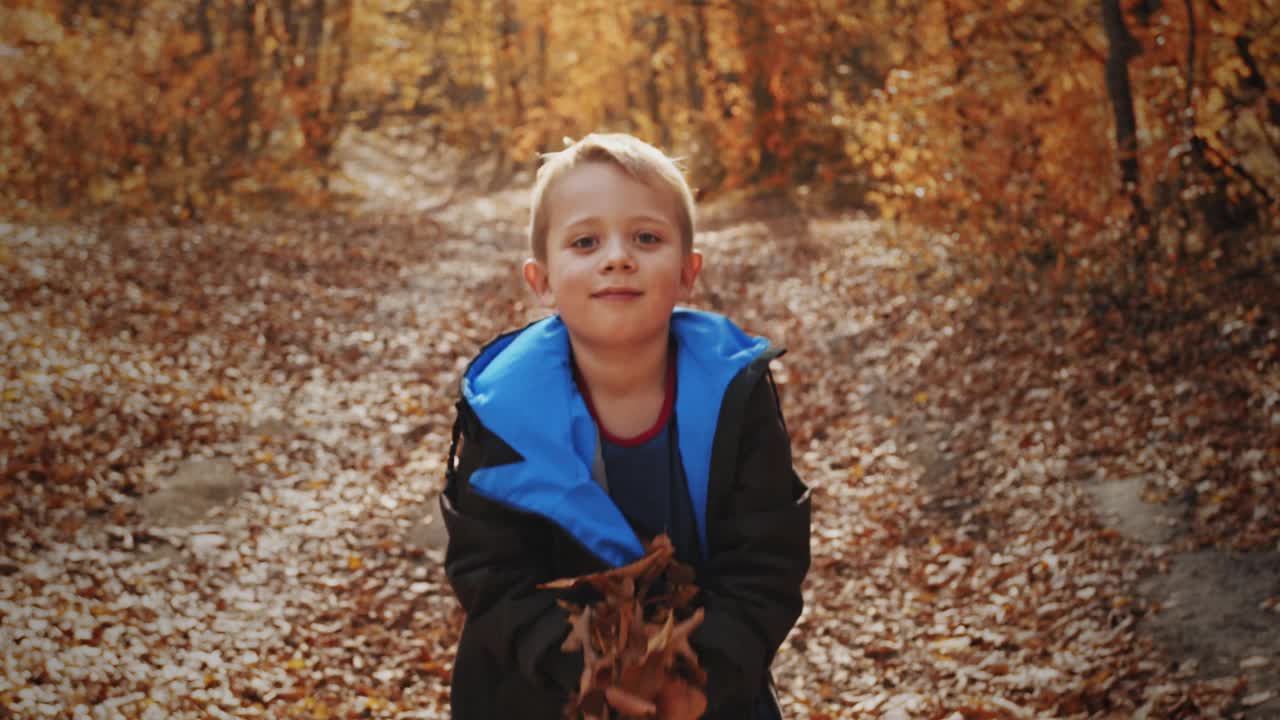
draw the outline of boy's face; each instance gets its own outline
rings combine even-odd
[[[547,199],[548,225],[545,259],[525,262],[524,277],[543,305],[558,311],[575,341],[582,341],[600,347],[624,348],[648,341],[666,342],[671,312],[677,302],[688,298],[701,266],[701,254],[684,252],[678,226],[675,198],[628,175],[624,170],[610,162],[587,162],[570,169],[549,188]]]

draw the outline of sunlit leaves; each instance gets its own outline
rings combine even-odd
[[[298,226],[288,221],[242,233],[210,227],[181,231],[140,230],[102,236],[67,230],[0,226],[10,265],[0,276],[0,345],[6,359],[0,432],[0,524],[4,537],[0,609],[4,614],[0,707],[19,717],[74,715],[168,718],[263,714],[275,717],[318,718],[368,712],[383,717],[440,706],[447,694],[457,614],[433,549],[404,543],[404,529],[420,521],[439,478],[457,369],[453,355],[478,346],[480,333],[450,319],[454,301],[477,309],[457,288],[488,278],[465,249],[446,250],[423,225],[364,224],[334,219]],[[402,269],[417,276],[428,254],[453,266],[454,286],[398,290]],[[204,474],[226,476],[225,488],[184,479],[202,465]],[[490,307],[484,323],[508,322],[506,315]],[[360,238],[362,253],[352,253],[351,238]],[[435,312],[413,312],[428,302]]]
[[[56,210],[89,211],[110,217],[143,216],[180,220],[227,213],[256,189],[271,187],[293,194],[304,204],[319,190],[336,134],[346,125],[340,106],[348,52],[349,4],[292,3],[287,10],[248,0],[181,4],[139,3],[104,14],[45,8],[20,11],[20,24],[5,24],[0,43],[17,47],[0,77],[0,87],[19,101],[0,108],[13,122],[0,124],[0,174],[10,216],[28,216]],[[305,38],[295,34],[303,25],[310,28]],[[297,163],[304,174],[285,169]]]

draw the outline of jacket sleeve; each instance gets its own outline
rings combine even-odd
[[[742,429],[736,445],[734,472],[726,495],[713,509],[715,514],[708,518],[708,555],[700,578],[706,617],[690,638],[708,674],[707,695],[709,710],[756,696],[764,686],[771,661],[800,614],[803,605],[801,585],[809,566],[810,494],[792,467],[790,444],[772,381],[766,372],[749,394],[743,413]]]
[[[558,592],[535,587],[553,578],[551,530],[543,519],[511,509],[476,493],[468,480],[477,469],[521,460],[509,446],[483,428],[464,404],[460,404],[455,436],[462,439],[456,470],[452,466],[452,450],[446,488],[439,501],[448,533],[445,572],[467,616],[468,634],[502,666],[519,672],[536,685],[557,689],[565,694],[577,687],[583,657],[560,652],[559,647],[569,630],[568,613],[556,604]]]

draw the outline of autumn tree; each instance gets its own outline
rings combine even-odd
[[[0,133],[0,172],[9,204],[21,208],[70,207],[114,214],[145,214],[182,220],[225,208],[230,195],[275,184],[305,193],[307,177],[323,178],[336,139],[344,126],[344,83],[350,63],[350,32],[353,3],[316,0],[272,4],[249,0],[194,0],[180,3],[137,2],[121,5],[75,1],[14,9],[0,39],[11,59],[0,73],[0,83],[15,100],[2,110],[10,121]],[[306,172],[291,175],[298,165]]]
[[[1269,251],[1237,230],[1276,223],[1280,173],[1280,45],[1267,3],[1256,0],[972,2],[785,0],[768,3],[504,0],[459,3],[442,0],[288,0],[193,0],[110,4],[68,0],[38,7],[16,6],[0,37],[10,62],[0,68],[0,83],[9,98],[0,135],[0,176],[10,207],[84,207],[185,218],[228,206],[232,197],[283,191],[295,201],[322,201],[342,142],[361,133],[392,132],[456,164],[459,184],[488,190],[528,175],[540,154],[593,130],[629,130],[685,159],[693,184],[704,192],[820,197],[824,205],[870,208],[887,219],[954,235],[979,266],[1005,276],[1051,271],[1064,278],[1159,294],[1180,266],[1227,257],[1250,263]]]

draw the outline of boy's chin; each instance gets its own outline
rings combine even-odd
[[[644,323],[629,323],[623,326],[604,326],[584,327],[566,323],[571,339],[598,348],[631,348],[651,342],[665,342],[671,324],[668,319],[662,322]]]

